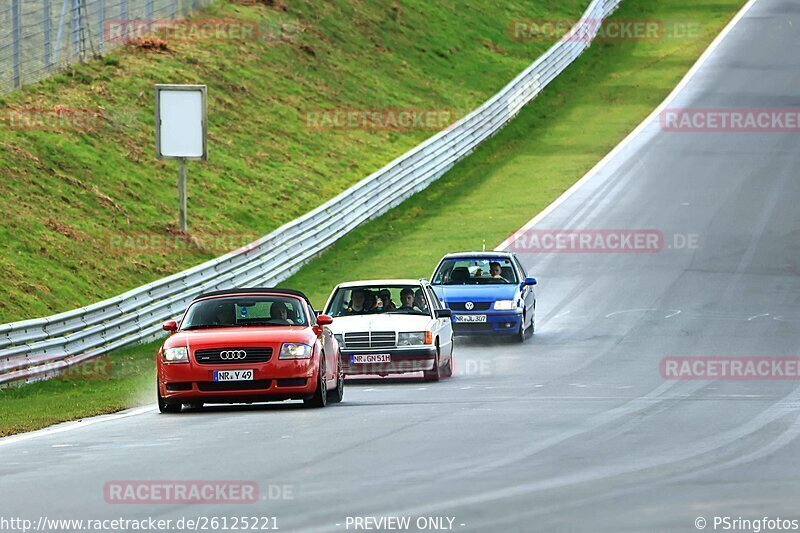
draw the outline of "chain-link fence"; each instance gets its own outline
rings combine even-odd
[[[0,94],[5,94],[26,85],[34,83],[72,63],[96,56],[124,42],[126,37],[118,33],[132,26],[132,21],[152,23],[180,18],[201,7],[209,4],[214,0],[0,0]]]

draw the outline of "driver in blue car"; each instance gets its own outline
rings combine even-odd
[[[497,279],[502,279],[507,282],[509,282],[501,275],[502,271],[502,268],[499,262],[493,261],[490,264],[490,277]]]

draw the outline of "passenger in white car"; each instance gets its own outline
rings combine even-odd
[[[428,306],[425,300],[424,295],[422,289],[416,289],[414,296],[414,305],[422,311],[427,313],[428,309]]]
[[[421,309],[415,305],[415,295],[413,290],[409,287],[404,287],[401,291],[400,297],[401,305],[398,310],[403,311],[410,311],[421,312]]]

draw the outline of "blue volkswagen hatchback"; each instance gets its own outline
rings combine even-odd
[[[536,302],[533,286],[537,283],[535,278],[529,277],[514,254],[507,252],[464,252],[446,255],[440,262],[433,274],[431,283],[437,295],[452,312],[453,330],[456,335],[513,335],[522,343],[535,328],[535,308]]]

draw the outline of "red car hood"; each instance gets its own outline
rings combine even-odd
[[[174,334],[165,341],[164,348],[187,346],[192,350],[212,348],[262,346],[273,346],[285,342],[302,343],[312,345],[317,337],[311,328],[306,326],[272,326],[270,327],[241,327],[204,329],[179,332]]]

